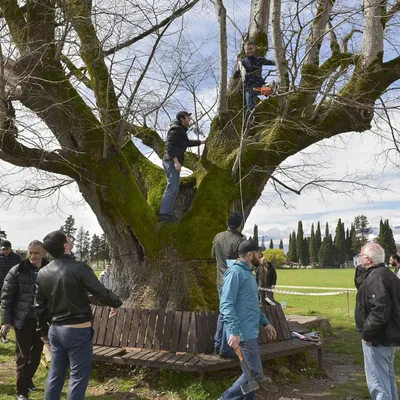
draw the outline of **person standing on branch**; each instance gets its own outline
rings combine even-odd
[[[264,65],[269,66],[274,66],[275,62],[264,57],[256,57],[255,54],[257,47],[254,42],[249,41],[245,43],[244,50],[246,57],[239,61],[235,72],[233,78],[238,78],[244,75],[244,87],[247,107],[249,112],[255,108],[256,104],[256,99],[261,93],[253,89],[257,87],[262,87],[265,83],[262,73],[262,68]]]
[[[181,168],[184,164],[184,159],[185,153],[188,147],[204,145],[206,140],[192,140],[188,138],[187,131],[191,121],[191,114],[185,111],[181,111],[176,114],[176,119],[171,122],[167,137],[162,164],[166,173],[167,185],[163,195],[158,220],[160,221],[175,222],[177,219],[173,213],[173,209],[176,198],[179,192],[179,184]]]
[[[265,327],[269,340],[276,340],[276,331],[262,311],[259,305],[258,288],[255,275],[252,270],[260,265],[260,256],[258,244],[252,241],[245,240],[240,243],[238,248],[239,258],[226,270],[223,285],[220,303],[220,311],[223,315],[228,339],[228,344],[234,349],[240,346],[242,354],[250,369],[255,380],[261,382],[263,371],[258,343],[259,327],[260,323]],[[254,392],[244,395],[242,394],[241,385],[248,383],[248,378],[244,369],[242,374],[227,391],[222,394],[220,400],[254,400],[255,396]]]
[[[355,319],[357,329],[361,336],[366,379],[369,392],[372,400],[398,400],[396,381],[394,367],[394,358],[397,347],[400,343],[400,281],[392,271],[385,266],[385,251],[379,244],[371,242],[366,244],[362,249],[360,255],[362,266],[366,269],[365,273],[358,278],[358,290],[356,300]]]
[[[18,264],[22,261],[20,256],[12,251],[12,246],[10,241],[6,240],[1,242],[0,265],[0,293],[6,276],[12,267]]]
[[[44,248],[55,259],[39,271],[37,282],[37,289],[35,309],[38,322],[38,329],[45,344],[50,342],[51,350],[51,364],[46,383],[44,400],[59,400],[65,380],[66,370],[70,366],[70,378],[67,398],[73,400],[83,400],[89,380],[93,358],[93,336],[94,332],[91,326],[92,314],[88,296],[88,291],[102,303],[111,307],[119,307],[122,303],[116,295],[104,287],[98,280],[92,269],[86,263],[77,261],[71,256],[72,242],[62,231],[55,231],[48,234],[44,239]]]
[[[32,380],[35,374],[40,362],[42,350],[44,345],[39,334],[36,329],[36,320],[34,308],[34,300],[36,289],[36,282],[39,270],[49,263],[43,257],[45,253],[42,242],[35,240],[29,244],[28,248],[27,259],[12,267],[6,277],[1,294],[1,303],[2,321],[1,332],[3,336],[6,336],[12,326],[14,325],[16,341],[17,391],[18,400],[24,400],[28,399],[29,392],[34,391],[35,387]]]

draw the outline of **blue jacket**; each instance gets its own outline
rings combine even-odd
[[[224,275],[224,280],[220,302],[220,311],[223,316],[228,339],[232,335],[236,336],[240,335],[242,341],[258,338],[259,332],[259,324],[266,326],[269,322],[265,315],[260,309],[258,293],[258,288],[255,275],[252,272],[250,267],[246,262],[240,261],[235,261],[231,266],[228,262],[228,268]]]

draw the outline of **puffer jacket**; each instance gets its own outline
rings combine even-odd
[[[0,291],[1,291],[4,281],[8,273],[11,269],[14,266],[20,263],[21,261],[21,257],[17,254],[11,251],[11,253],[7,256],[4,255],[0,253]]]
[[[395,346],[400,346],[400,281],[394,273],[383,264],[380,264],[376,266],[368,268],[364,274],[357,278],[358,290],[356,301],[355,317],[357,329],[365,341],[372,342],[372,345]]]
[[[229,228],[225,231],[221,232],[216,235],[213,241],[212,252],[212,256],[217,262],[217,285],[222,287],[224,278],[224,274],[227,268],[227,260],[232,259],[236,260],[238,256],[238,247],[241,242],[245,239],[243,235],[238,231],[234,229]]]
[[[188,138],[187,133],[187,129],[181,122],[177,120],[171,121],[169,130],[167,135],[167,139],[165,145],[163,160],[166,161],[171,161],[175,156],[183,167],[184,161],[184,154],[188,147],[197,146],[201,146],[201,141],[197,140],[192,140]]]
[[[36,267],[32,265],[28,259],[27,259],[11,268],[5,279],[1,295],[2,324],[12,324],[16,329],[21,329],[27,317],[31,315],[34,319],[33,306],[36,286],[35,283],[34,272]],[[49,262],[43,258],[41,268]]]

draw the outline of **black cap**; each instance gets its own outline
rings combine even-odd
[[[1,242],[1,246],[2,250],[4,248],[11,248],[12,246],[10,241],[6,240],[5,240]]]
[[[191,116],[192,114],[186,111],[179,111],[176,115],[176,119],[180,120],[179,121],[184,117]]]
[[[259,251],[259,247],[257,243],[255,241],[245,240],[239,244],[238,250],[238,254],[245,254],[252,251]]]
[[[231,214],[228,219],[228,226],[233,229],[235,229],[239,228],[243,220],[241,213],[237,212],[235,212]]]

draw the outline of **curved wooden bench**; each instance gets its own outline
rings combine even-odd
[[[216,330],[218,311],[196,312],[176,311],[157,309],[150,310],[144,309],[120,308],[115,316],[109,318],[109,308],[92,304],[93,313],[94,345],[94,361],[134,365],[155,368],[171,369],[181,371],[190,371],[200,373],[203,378],[205,372],[224,369],[239,366],[239,362],[234,359],[222,358],[213,354],[214,343],[213,338]],[[277,341],[273,343],[268,343],[265,330],[260,326],[259,338],[261,359],[267,360],[313,350],[317,351],[319,368],[323,370],[322,359],[322,347],[316,343],[292,339],[290,330],[280,305],[274,306],[263,306],[263,310],[277,331]]]

